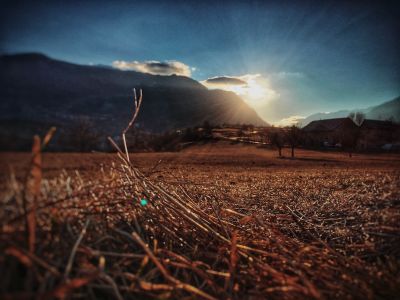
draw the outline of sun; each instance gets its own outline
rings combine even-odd
[[[238,86],[233,85],[232,86],[228,86],[223,88],[223,89],[231,91],[235,93],[240,96],[246,96],[248,93],[248,86],[246,85],[236,85]]]
[[[208,82],[208,80],[201,81],[207,88],[212,89],[219,89],[233,92],[239,96],[251,105],[261,105],[268,101],[279,98],[279,93],[272,88],[271,88],[269,80],[260,74],[244,74],[246,75],[236,76],[231,77],[229,76],[221,76],[222,82]],[[232,82],[229,82],[230,78]],[[223,80],[227,81],[226,83]]]
[[[248,100],[254,100],[261,99],[266,96],[267,91],[265,87],[254,79],[249,79],[245,85],[233,85],[224,87],[225,90],[227,90],[231,91],[244,98]]]
[[[254,80],[250,80],[248,83],[247,92],[247,97],[252,100],[255,100],[260,99],[266,96],[266,89],[260,84]]]

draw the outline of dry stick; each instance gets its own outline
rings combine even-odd
[[[207,284],[214,289],[214,291],[221,293],[225,293],[225,290],[221,288],[217,285],[215,285],[215,283],[207,274],[209,270],[204,271],[201,269],[197,268],[197,266],[191,261],[190,261],[186,258],[178,254],[168,250],[164,249],[160,249],[159,251],[164,253],[168,255],[169,256],[173,257],[178,260],[185,265],[184,266],[184,267],[192,270],[201,277],[205,280],[205,284]],[[209,274],[218,274],[219,276],[219,272],[215,271],[214,272]]]
[[[215,208],[213,201],[211,199],[211,205],[218,219],[220,226],[221,227],[222,227],[225,232],[226,236],[229,240],[230,237],[230,234],[229,234],[227,229],[226,228],[223,224],[219,213]],[[217,202],[219,207],[218,207],[220,210],[220,205],[219,201],[215,198],[216,202]]]
[[[90,222],[90,219],[87,219],[85,225],[82,230],[77,240],[74,245],[69,258],[66,269],[65,268],[64,278],[65,280],[68,279],[69,274],[71,270],[74,258],[79,245],[81,242],[86,232],[88,226]]]
[[[177,288],[180,288],[192,293],[194,293],[207,299],[212,299],[210,300],[217,299],[196,288],[191,285],[184,283],[177,279],[171,276],[169,273],[159,261],[139,236],[137,233],[133,232],[132,235],[133,239],[140,245],[147,254],[149,257],[161,272],[167,280],[175,284]]]
[[[125,133],[123,133],[122,136],[124,147],[126,156],[128,161],[130,161],[129,154],[128,152],[126,140]]]
[[[299,219],[299,218],[295,212],[288,206],[286,204],[286,207],[292,215],[293,219],[300,228],[312,239],[313,239],[321,244],[332,253],[333,253],[341,257],[342,258],[347,259],[343,255],[334,249],[326,242],[317,237],[305,228],[304,226]]]
[[[348,262],[348,259],[341,253],[333,248],[326,242],[317,237],[305,228],[301,222],[300,222],[299,218],[295,212],[288,206],[286,206],[289,210],[293,218],[293,219],[300,228],[311,238],[318,242],[322,245],[333,254],[334,254],[341,258],[345,261]]]
[[[225,290],[228,286],[229,288],[229,292],[231,296],[234,288],[234,284],[236,267],[238,259],[237,254],[237,231],[234,231],[232,235],[231,241],[230,256],[229,270],[230,276],[229,280],[226,280],[225,285]]]
[[[177,211],[177,213],[179,213],[184,216],[183,217],[191,219],[189,221],[197,223],[203,223],[200,226],[207,232],[209,231],[214,233],[215,234],[219,235],[219,233],[215,232],[208,224],[214,222],[209,222],[208,223],[206,219],[200,217],[199,209],[192,206],[191,205],[190,210],[187,206],[187,203],[183,202],[182,199],[181,199],[174,197],[167,191],[162,187],[154,184],[142,174],[137,170],[135,170],[146,184],[163,195],[175,204],[180,208],[187,212],[190,216],[198,221],[199,222],[196,222],[184,214],[181,213]]]
[[[108,275],[104,273],[102,273],[101,275],[100,273],[100,278],[104,280],[109,283],[113,290],[117,299],[119,300],[123,300],[123,298],[120,293],[117,285],[113,279]]]
[[[55,132],[56,131],[56,127],[51,127],[49,131],[47,133],[43,139],[41,147],[41,150],[45,150],[44,149],[47,145],[51,139]]]
[[[119,233],[131,239],[140,245],[159,270],[166,280],[174,284],[176,288],[182,289],[188,292],[196,294],[206,299],[213,300],[217,299],[210,295],[206,293],[189,284],[184,283],[177,279],[173,277],[163,265],[156,257],[147,245],[143,241],[135,231],[130,235],[122,230],[114,229]]]
[[[145,256],[141,254],[125,253],[121,253],[105,251],[100,251],[94,250],[94,255],[99,256],[109,256],[114,257],[131,258],[142,258]]]
[[[35,249],[36,235],[36,218],[38,203],[38,199],[40,195],[40,187],[42,179],[42,163],[41,152],[49,142],[56,129],[53,126],[47,133],[44,138],[42,144],[40,137],[37,135],[34,136],[32,151],[31,167],[29,172],[26,177],[25,183],[26,187],[24,191],[23,200],[23,204],[24,212],[26,216],[26,227],[28,236],[27,237],[28,247],[30,252],[34,253]],[[28,202],[31,202],[31,209],[28,213]]]
[[[137,276],[133,274],[127,272],[123,272],[122,275],[128,279],[132,281],[138,282],[141,289],[148,291],[152,291],[167,290],[171,291],[175,288],[174,287],[167,284],[160,284],[148,282],[141,279]]]
[[[229,239],[227,239],[211,228],[208,224],[204,224],[204,219],[201,218],[188,209],[185,205],[169,194],[166,190],[161,187],[154,184],[149,180],[126,159],[123,154],[122,151],[113,140],[111,137],[108,137],[109,140],[116,149],[120,155],[120,157],[134,173],[136,178],[138,179],[144,189],[147,189],[145,185],[147,184],[148,186],[161,193],[170,200],[181,208],[185,210],[193,217],[198,221],[203,224],[200,224],[187,216],[181,213],[182,216],[196,225],[206,232],[211,232],[218,236],[221,236],[224,241],[229,242]],[[178,214],[180,213],[176,210],[175,210]]]
[[[230,240],[225,237],[216,231],[207,224],[204,223],[206,220],[200,217],[193,213],[182,203],[173,197],[163,188],[159,186],[154,184],[148,179],[128,161],[126,159],[123,155],[123,153],[116,143],[115,143],[111,137],[108,137],[109,140],[113,145],[121,156],[120,157],[127,165],[127,166],[131,168],[134,173],[136,178],[141,182],[143,187],[146,188],[143,184],[143,182],[147,183],[149,187],[154,189],[162,194],[167,198],[185,210],[188,211],[191,216],[194,217],[203,224],[200,224],[187,216],[185,214],[181,214],[184,218],[193,223],[199,228],[203,230],[204,232],[208,233],[210,232],[217,236],[218,238],[226,243],[230,244]],[[265,251],[243,245],[239,244],[238,243],[237,248],[254,252],[261,254],[267,255],[269,254]],[[175,209],[173,210],[179,214],[178,210]],[[192,207],[193,211],[195,209]]]
[[[146,172],[146,176],[148,177],[154,173],[157,171],[155,171],[158,166],[162,163],[162,159],[160,159],[156,164],[155,163],[151,169],[150,167],[150,170]]]
[[[35,250],[36,230],[36,211],[38,203],[38,199],[40,192],[40,187],[42,174],[41,169],[41,146],[40,137],[35,134],[32,149],[32,154],[31,167],[29,172],[26,178],[26,181],[23,198],[23,206],[26,217],[27,241],[29,250],[32,254]],[[31,202],[31,209],[28,214],[28,206]]]
[[[137,99],[136,90],[137,89],[133,89],[134,94],[134,98],[135,110],[132,118],[128,125],[125,129],[122,134],[123,144],[124,142],[125,153],[128,161],[130,161],[127,146],[126,139],[125,135],[134,123],[138,115],[142,101],[142,91],[140,88],[140,93],[139,100]]]
[[[54,267],[49,264],[45,261],[35,255],[24,249],[16,246],[13,246],[8,248],[3,252],[6,254],[15,256],[20,259],[21,259],[21,254],[27,257],[37,264],[45,269],[55,276],[59,276],[60,274],[58,270]]]

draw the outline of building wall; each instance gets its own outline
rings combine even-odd
[[[361,135],[358,144],[360,149],[373,149],[380,148],[384,145],[390,143],[395,143],[396,141],[396,135],[394,130],[390,130],[370,129],[361,129]]]

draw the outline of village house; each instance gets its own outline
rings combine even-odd
[[[390,144],[391,145],[400,142],[400,135],[399,126],[390,121],[372,120],[367,119],[362,122],[360,129],[360,136],[358,142],[358,148],[368,150],[378,149],[382,148],[382,146]]]
[[[361,150],[374,150],[381,149],[384,145],[398,143],[400,140],[399,126],[389,121],[372,120],[366,119],[362,122],[360,127],[354,123],[352,119],[348,118],[336,118],[334,119],[330,119],[313,121],[303,128],[303,132],[305,133],[305,145],[315,147],[342,147],[343,142],[349,135],[353,135],[356,140],[357,148]]]
[[[349,118],[337,118],[333,119],[317,120],[311,122],[302,129],[305,134],[305,142],[306,146],[319,147],[340,147],[343,139],[343,134],[347,131],[356,129],[357,125]]]

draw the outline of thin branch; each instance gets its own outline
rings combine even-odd
[[[137,117],[140,110],[141,105],[143,97],[142,90],[141,88],[139,91],[139,99],[137,99],[136,90],[137,89],[133,89],[134,93],[135,109],[133,116],[131,120],[128,125],[123,132],[123,134],[126,134],[127,132],[131,127],[134,123]]]
[[[140,92],[139,99],[137,98],[136,89],[133,89],[134,95],[134,100],[135,108],[134,113],[131,120],[128,125],[125,129],[122,134],[122,138],[124,146],[125,153],[128,161],[130,161],[129,157],[128,148],[127,150],[126,136],[125,136],[127,132],[132,126],[136,120],[137,117],[139,112],[143,97],[142,91],[140,88]]]
[[[71,270],[75,255],[79,245],[81,242],[87,230],[87,228],[90,222],[90,219],[87,219],[85,225],[80,234],[77,240],[74,245],[69,258],[67,266],[65,270],[64,277],[64,279],[68,279],[69,274]]]
[[[108,283],[109,283],[115,294],[116,299],[121,300],[123,300],[123,298],[120,292],[119,291],[118,287],[114,280],[108,275],[104,273],[103,273],[99,275],[102,279]]]
[[[122,230],[114,229],[119,233],[127,237],[128,237],[134,241],[139,244],[156,266],[167,281],[171,282],[176,288],[186,290],[186,291],[197,295],[202,297],[206,299],[212,300],[217,299],[212,296],[189,284],[184,283],[172,276],[169,272],[153,253],[136,232],[134,232],[130,235]]]

